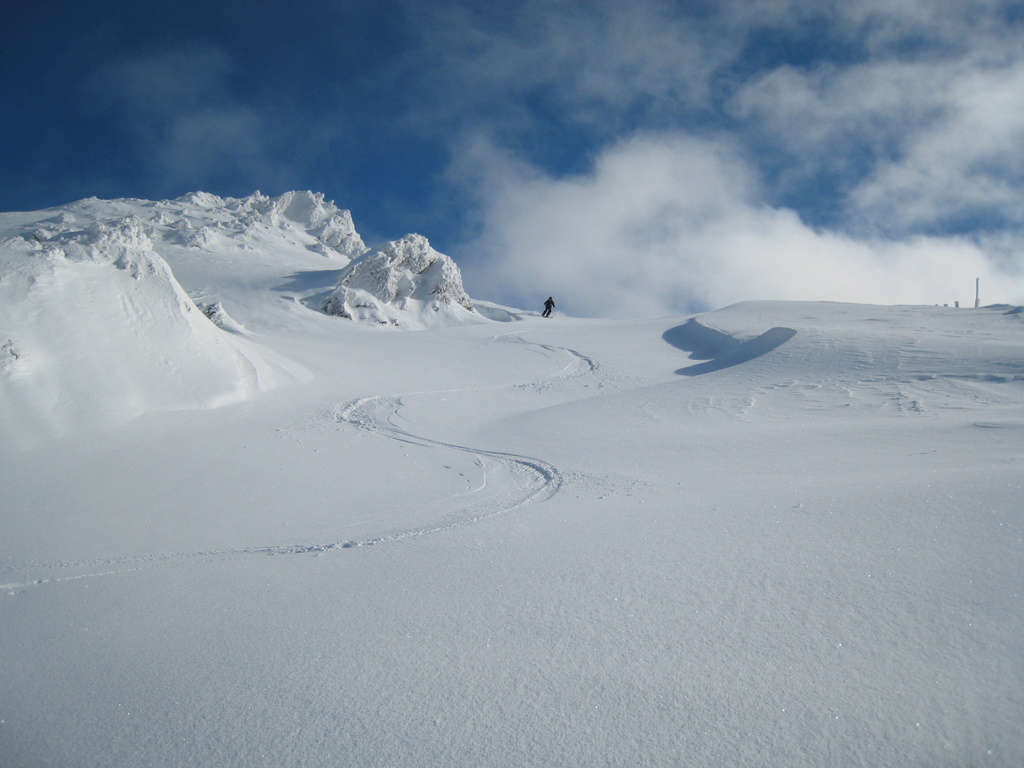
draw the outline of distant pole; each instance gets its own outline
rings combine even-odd
[[[976,291],[975,308],[978,308],[980,305],[980,278],[976,278]]]

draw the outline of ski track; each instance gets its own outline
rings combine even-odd
[[[502,343],[512,343],[525,344],[536,348],[540,353],[565,354],[569,358],[566,364],[560,371],[543,379],[525,384],[513,385],[514,388],[543,391],[560,382],[570,381],[578,378],[596,373],[600,369],[600,365],[594,360],[573,349],[528,341],[522,335],[526,332],[516,331],[492,337],[491,341]]]
[[[350,540],[320,544],[293,544],[204,550],[186,553],[168,553],[107,558],[84,561],[33,562],[0,566],[0,575],[38,571],[58,574],[0,584],[0,593],[12,596],[33,587],[105,576],[119,575],[154,567],[189,564],[216,559],[227,559],[257,555],[319,555],[338,550],[387,544],[443,532],[468,525],[550,499],[559,492],[565,480],[565,472],[539,458],[466,446],[421,436],[400,427],[395,422],[404,403],[401,395],[372,395],[341,403],[330,409],[330,416],[336,423],[348,425],[391,440],[444,451],[453,451],[473,455],[484,473],[484,483],[472,493],[496,484],[498,488],[490,498],[453,507],[436,522],[364,540]],[[595,373],[601,367],[596,361],[574,350],[525,340],[521,331],[492,337],[489,341],[527,344],[537,347],[541,352],[566,355],[569,359],[562,369],[548,377],[526,384],[508,384],[482,388],[444,390],[409,394],[435,395],[511,387],[545,390],[557,382],[570,380]],[[502,475],[505,483],[488,483],[488,477]],[[81,571],[87,572],[59,575],[63,571]]]

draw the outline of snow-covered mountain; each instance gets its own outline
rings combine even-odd
[[[414,235],[370,251],[343,212],[309,192],[231,200],[196,194],[176,201],[82,201],[56,210],[0,216],[0,763],[4,768],[104,766],[251,767],[721,765],[1007,768],[1024,764],[1024,515],[1024,313],[1017,307],[955,308],[751,301],[692,317],[622,320],[540,316],[465,298],[454,266]],[[332,301],[358,323],[323,311]]]
[[[246,327],[245,317],[267,317],[264,305],[287,295],[315,306],[340,277],[328,306],[334,314],[407,329],[485,320],[474,312],[454,263],[415,234],[371,252],[354,227],[351,214],[312,192],[289,192],[273,199],[259,193],[235,200],[197,192],[172,201],[90,199],[36,213],[0,214],[0,395],[9,407],[0,408],[0,426],[35,435],[61,434],[69,428],[119,422],[149,411],[207,408],[234,402],[306,375],[301,367],[265,347]],[[290,271],[314,291],[275,291],[267,282],[286,279]]]

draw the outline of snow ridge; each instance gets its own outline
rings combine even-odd
[[[350,213],[312,191],[291,191],[272,198],[257,191],[248,197],[226,198],[200,191],[167,201],[88,198],[45,211],[0,214],[0,423],[20,426],[18,434],[58,435],[78,427],[120,423],[148,411],[217,407],[306,375],[305,371],[259,344],[259,321],[264,321],[286,278],[301,286],[292,297],[314,308],[362,322],[411,329],[489,322],[475,311],[454,261],[430,247],[426,237],[411,234],[370,251],[356,230]],[[337,282],[333,293],[324,302],[326,283],[316,282],[315,274]]]
[[[327,240],[315,244],[325,249],[332,243],[355,255],[366,249],[351,225],[351,217],[312,193],[293,193],[274,200],[257,195],[233,202],[200,192],[177,200],[161,202],[85,199],[59,209],[23,214],[0,214],[0,405],[0,427],[20,439],[41,440],[80,429],[121,423],[146,412],[218,407],[304,376],[300,368],[244,336],[244,327],[232,319],[218,301],[201,309],[183,288],[160,251],[207,249],[256,227],[286,227],[288,236],[317,232]]]
[[[332,257],[356,258],[368,250],[355,228],[350,211],[337,208],[333,201],[326,201],[323,194],[306,191],[289,191],[274,199],[258,192],[243,198],[223,198],[203,192],[193,192],[174,201],[157,204],[161,211],[159,223],[172,226],[182,232],[182,240],[192,247],[201,247],[210,243],[217,237],[251,235],[261,230],[282,232],[312,240],[306,247]]]

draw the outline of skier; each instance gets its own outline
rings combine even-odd
[[[547,300],[544,303],[544,310],[541,317],[550,317],[553,309],[555,307],[555,303],[552,297],[549,296]]]

